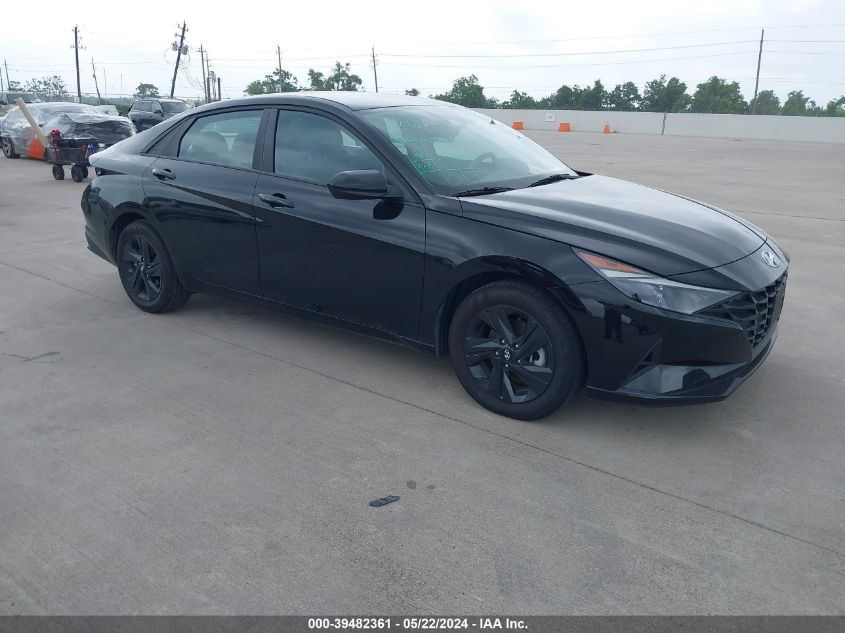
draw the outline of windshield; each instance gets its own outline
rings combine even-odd
[[[181,101],[162,101],[161,103],[163,111],[166,113],[180,113],[185,111],[188,107],[186,103]]]
[[[487,187],[522,188],[550,174],[576,175],[573,171],[544,149],[523,135],[504,124],[466,108],[444,105],[440,106],[415,106],[380,108],[360,112],[360,116],[380,130],[436,192],[447,195]]]

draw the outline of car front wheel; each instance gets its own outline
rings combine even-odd
[[[117,248],[117,261],[120,278],[125,291],[132,302],[143,311],[154,313],[160,313],[172,311],[184,305],[190,296],[179,280],[171,259],[160,237],[148,222],[138,221],[130,224],[120,233]]]
[[[558,303],[541,289],[517,280],[506,280],[485,286],[466,297],[456,310],[451,323],[449,338],[450,357],[456,376],[470,396],[486,408],[499,414],[517,419],[532,420],[549,415],[570,399],[582,384],[584,376],[584,351],[574,325]]]
[[[0,139],[0,146],[2,146],[2,150],[5,157],[11,159],[19,158],[21,156],[15,152],[15,149],[11,139],[3,137],[5,138]]]

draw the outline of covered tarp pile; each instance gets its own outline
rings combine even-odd
[[[131,136],[135,133],[132,123],[127,118],[96,112],[65,112],[46,117],[41,126],[44,131],[48,133],[55,129],[59,130],[64,138],[96,139],[100,144],[111,145]]]
[[[19,107],[13,108],[5,117],[2,123],[2,135],[11,139],[19,153],[25,153],[34,158],[43,159],[46,136],[54,130],[58,130],[64,139],[95,139],[98,144],[109,146],[135,134],[134,126],[128,118],[106,114],[89,105],[73,103],[54,103],[25,104],[25,111]],[[39,129],[38,135],[28,119],[32,119]]]

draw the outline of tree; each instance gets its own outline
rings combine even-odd
[[[750,101],[749,106],[749,111],[755,111],[754,106],[756,102],[756,113],[764,115],[777,115],[781,114],[781,105],[779,99],[772,90],[764,90],[759,92],[757,98]]]
[[[601,81],[597,79],[592,87],[580,89],[576,86],[575,89],[578,91],[577,102],[578,109],[595,111],[605,109],[607,94]]]
[[[331,74],[327,76],[324,73],[309,69],[308,73],[310,86],[310,90],[324,91],[328,90],[339,91],[356,91],[361,87],[363,82],[360,77],[352,73],[350,63],[341,64],[340,62],[336,62]]]
[[[538,104],[536,100],[525,92],[519,92],[518,90],[514,90],[508,100],[504,101],[501,105],[502,108],[523,109],[534,109],[538,107]]]
[[[7,89],[9,91],[21,91],[22,89],[21,85],[19,81],[12,80],[8,80],[8,84]]]
[[[410,96],[418,96],[420,95],[420,91],[415,88],[411,88],[413,89],[405,90],[405,95]]]
[[[481,108],[496,107],[497,103],[496,99],[488,99],[483,92],[483,88],[478,82],[478,78],[474,74],[467,77],[462,77],[455,80],[452,89],[447,92],[433,97],[436,99],[453,103],[473,108]]]
[[[783,105],[782,112],[783,115],[792,116],[799,116],[806,115],[810,98],[805,96],[802,90],[796,90],[788,93],[787,98]]]
[[[675,76],[666,81],[666,75],[661,75],[660,77],[649,82],[645,86],[640,106],[642,110],[654,112],[680,112],[686,109],[690,101],[690,96],[686,93],[687,85]]]
[[[548,109],[575,109],[577,105],[576,102],[576,95],[572,88],[566,85],[562,85],[557,91],[548,97],[541,99],[540,103],[541,107]]]
[[[623,84],[617,84],[613,90],[607,94],[607,103],[608,109],[614,110],[631,111],[636,110],[641,100],[641,96],[637,87],[634,83],[629,81]]]
[[[837,116],[841,117],[845,116],[845,94],[838,99],[829,101],[825,109],[824,114],[827,116]]]
[[[135,93],[135,97],[140,98],[155,98],[160,96],[159,89],[155,85],[148,83],[140,83],[136,89]]]
[[[24,91],[33,93],[38,97],[46,100],[55,99],[59,100],[68,98],[69,96],[66,86],[60,76],[47,76],[40,79],[34,78],[26,82],[24,86]]]
[[[690,111],[701,113],[721,113],[740,114],[748,111],[748,105],[741,93],[738,82],[727,82],[724,78],[713,76],[706,81],[698,85],[696,91],[693,96]]]
[[[283,92],[294,92],[299,90],[298,81],[296,77],[291,73],[283,69],[280,74],[279,69],[275,69],[271,74],[266,74],[263,80],[255,80],[249,83],[245,90],[245,94],[250,95],[269,94]]]

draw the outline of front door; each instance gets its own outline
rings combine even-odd
[[[262,113],[262,109],[250,109],[198,117],[183,135],[173,156],[160,156],[147,169],[144,176],[145,201],[166,234],[168,247],[178,260],[180,271],[202,282],[260,296],[253,199],[258,173],[253,167],[254,150]]]
[[[333,118],[310,112],[280,109],[275,123],[268,126],[267,143],[273,143],[271,173],[261,173],[256,190],[255,205],[262,288],[268,299],[374,327],[410,338],[417,338],[422,285],[425,235],[425,212],[414,193],[353,133]],[[343,200],[334,198],[325,185],[337,172],[360,169],[379,169],[385,173],[391,186],[405,195],[402,201],[378,200]]]

